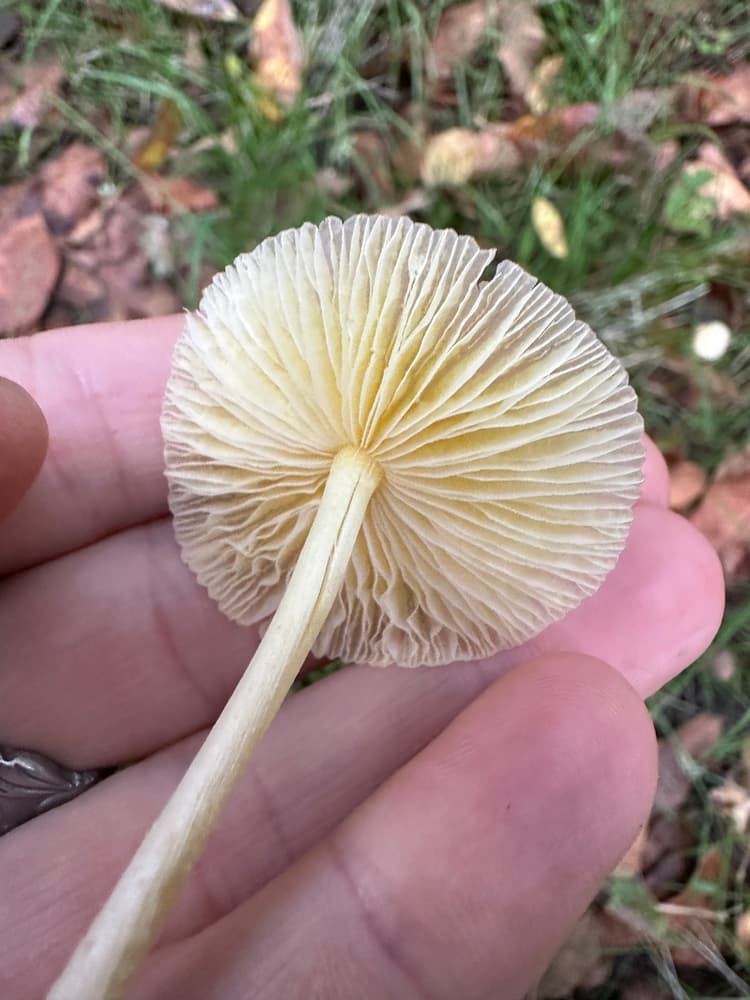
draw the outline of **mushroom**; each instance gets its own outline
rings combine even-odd
[[[270,620],[256,654],[202,747],[49,996],[53,1000],[98,1000],[120,996],[126,979],[146,952],[240,772],[285,697],[308,653],[377,665],[433,665],[486,656],[531,638],[594,592],[615,564],[626,539],[640,485],[643,453],[636,399],[621,365],[563,300],[512,262],[501,262],[490,281],[484,277],[495,253],[481,250],[473,239],[399,218],[356,216],[343,222],[334,217],[269,238],[214,278],[176,347],[162,415],[170,505],[183,558],[226,615],[242,624]]]

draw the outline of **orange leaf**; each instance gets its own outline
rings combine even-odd
[[[706,484],[706,474],[702,467],[691,461],[679,461],[669,469],[670,481],[670,489],[669,504],[670,508],[681,512],[686,510],[703,494]]]
[[[198,213],[211,211],[219,205],[215,192],[200,185],[191,179],[182,177],[152,177],[141,181],[152,208],[169,214]]]
[[[750,579],[750,469],[738,475],[716,480],[710,487],[697,511],[691,518],[693,525],[704,534],[716,550],[722,562],[727,583],[732,584]]]
[[[292,105],[300,92],[302,80],[303,56],[301,40],[293,18],[289,0],[263,0],[253,22],[253,33],[248,52],[256,67],[255,78],[262,88],[279,106],[288,107]],[[261,109],[266,116],[273,120],[278,116],[271,105]]]

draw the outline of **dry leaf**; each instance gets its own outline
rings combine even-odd
[[[579,987],[595,988],[607,979],[612,969],[613,959],[604,953],[600,915],[591,907],[583,915],[545,973],[535,993],[536,1000],[553,1000],[568,997]]]
[[[48,303],[58,277],[60,262],[58,250],[41,214],[37,213],[13,220],[0,236],[0,336],[28,331],[38,322]]]
[[[106,175],[105,161],[100,151],[82,143],[74,143],[44,165],[39,174],[42,187],[42,208],[49,227],[55,233],[67,232],[89,213],[98,200],[98,189]]]
[[[212,211],[218,207],[218,199],[215,192],[188,178],[180,177],[155,177],[151,176],[142,178],[141,185],[147,196],[151,208],[168,214],[197,213]]]
[[[498,57],[504,70],[512,91],[520,95],[526,94],[532,78],[532,71],[538,57],[544,46],[546,37],[543,23],[531,4],[522,0],[509,0],[499,5],[498,13],[502,39],[498,49]]]
[[[531,219],[532,225],[543,247],[555,258],[564,259],[568,256],[568,248],[563,220],[556,206],[548,199],[542,196],[538,196],[533,199],[531,207]]]
[[[621,859],[615,869],[615,874],[619,876],[632,876],[639,875],[643,868],[644,854],[648,838],[648,830],[646,825],[642,825],[637,836],[626,853]]]
[[[697,511],[691,517],[692,524],[705,535],[717,552],[722,563],[726,580],[729,585],[750,579],[750,470],[740,475],[715,480],[710,487]]]
[[[508,138],[518,146],[528,159],[533,159],[539,156],[556,157],[583,131],[592,127],[600,117],[599,105],[588,102],[557,109],[541,115],[524,115],[514,121],[508,128]]]
[[[273,101],[265,106],[264,114],[274,121],[280,113],[279,107],[286,108],[292,105],[300,92],[302,80],[303,54],[301,40],[293,18],[289,0],[264,0],[253,21],[253,33],[249,47],[249,55],[255,64],[255,79]]]
[[[517,170],[522,164],[522,159],[515,145],[507,139],[507,130],[504,125],[489,127],[481,131],[458,128],[449,129],[430,138],[425,147],[421,168],[421,178],[426,185],[461,185],[484,175],[508,173]]]
[[[137,147],[131,158],[135,166],[142,170],[149,171],[158,171],[164,165],[179,134],[182,124],[182,117],[176,103],[171,100],[166,100],[160,105],[154,122],[149,132],[143,141]]]
[[[707,74],[695,77],[683,87],[681,94],[684,115],[690,119],[713,127],[741,122],[750,122],[750,65],[743,63],[730,74],[723,76],[714,76]]]
[[[735,931],[736,937],[740,945],[746,950],[750,951],[750,910],[747,910],[738,916],[735,925]]]
[[[50,97],[57,93],[65,78],[63,66],[59,61],[49,61],[28,64],[22,68],[15,86],[3,84],[0,90],[0,124],[12,124],[22,128],[32,128],[38,125],[47,107]]]
[[[438,26],[425,54],[425,62],[428,78],[435,82],[445,81],[451,77],[455,68],[469,59],[481,43],[490,25],[496,20],[498,4],[480,0],[453,6],[444,11],[439,21]]]
[[[539,62],[532,73],[528,84],[523,95],[526,103],[533,115],[537,116],[547,113],[550,108],[552,91],[565,65],[564,56],[559,54],[546,57]]]
[[[649,823],[648,836],[643,852],[642,863],[645,884],[655,898],[660,899],[672,893],[675,885],[682,883],[689,874],[691,866],[690,858],[694,845],[692,834],[682,817],[674,812],[661,812],[657,810],[653,815]]]
[[[704,889],[703,885],[719,885],[725,865],[721,847],[711,847],[703,853],[688,886],[658,905],[657,910],[666,921],[666,932],[675,938],[675,942],[670,949],[673,960],[680,966],[701,967],[706,965],[705,948],[719,955],[719,950],[714,941],[714,931],[720,924],[716,910],[717,894]],[[704,949],[696,948],[694,942],[704,945]]]
[[[179,13],[205,20],[224,22],[232,22],[240,19],[240,14],[236,6],[229,0],[159,0],[161,5]]]
[[[697,500],[701,497],[705,489],[707,479],[706,474],[702,467],[693,461],[680,461],[669,468],[670,485],[669,505],[671,509],[681,512],[685,511]]]
[[[654,803],[654,812],[672,812],[678,809],[685,801],[692,787],[692,780],[682,761],[683,754],[697,762],[705,759],[720,737],[723,727],[723,720],[721,716],[706,712],[702,712],[695,715],[681,725],[672,735],[670,740],[663,739],[659,741],[659,778]]]
[[[533,66],[545,42],[543,23],[534,9],[534,4],[519,0],[478,0],[449,7],[443,14],[425,55],[425,63],[428,77],[433,83],[433,89],[451,78],[455,69],[470,59],[482,42],[490,28],[498,28],[502,36],[497,53],[512,90],[523,96],[530,83]]]
[[[706,171],[712,175],[697,190],[698,196],[715,200],[716,204],[716,215],[719,220],[726,220],[737,214],[750,213],[750,192],[738,177],[732,165],[712,143],[705,143],[700,147],[697,159],[685,165],[684,172],[690,176]]]

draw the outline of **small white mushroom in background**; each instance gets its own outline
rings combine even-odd
[[[693,330],[692,347],[696,356],[706,361],[716,361],[721,359],[727,351],[731,341],[731,331],[727,324],[718,320],[697,324]]]
[[[272,618],[254,659],[186,774],[52,991],[51,1000],[103,1000],[118,997],[157,932],[243,766],[273,718],[308,653],[379,665],[415,666],[482,657],[530,639],[593,593],[612,569],[625,543],[641,481],[642,423],[623,368],[563,299],[507,260],[485,281],[493,257],[472,239],[397,218],[356,216],[343,223],[335,217],[269,238],[214,279],[176,347],[162,415],[171,508],[184,559],[228,617],[246,624]]]

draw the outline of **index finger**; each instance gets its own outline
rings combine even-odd
[[[0,374],[22,385],[40,405],[49,426],[49,454],[35,483],[0,531],[0,574],[10,573],[74,550],[113,533],[164,514],[167,508],[159,414],[173,346],[184,322],[180,315],[156,319],[106,324],[91,324],[0,342]]]

